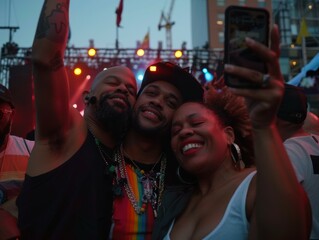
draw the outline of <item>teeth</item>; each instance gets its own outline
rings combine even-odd
[[[201,144],[195,143],[191,143],[193,144],[188,144],[183,147],[182,150],[184,152],[188,151],[190,149],[197,148],[201,147]]]
[[[151,115],[155,117],[157,117],[157,115],[153,112],[149,111],[145,111],[145,113]]]
[[[116,97],[112,99],[118,100],[123,102],[125,101],[121,98]]]

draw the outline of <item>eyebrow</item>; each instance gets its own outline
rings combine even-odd
[[[189,120],[197,116],[199,114],[197,113],[193,113],[191,114],[186,116],[186,119]],[[172,126],[176,125],[180,125],[182,121],[179,120],[174,122],[173,121]]]
[[[109,75],[105,77],[104,80],[107,80],[109,78],[113,78],[117,81],[120,82],[121,80],[121,78],[115,75]],[[124,84],[131,86],[130,87],[135,89],[135,88],[134,84],[132,84],[128,82]]]
[[[173,98],[178,102],[182,102],[182,100],[180,101],[177,96],[169,92],[167,94],[169,98]],[[155,85],[152,85],[150,83],[147,89],[151,88],[155,88],[156,90],[161,91],[161,88],[159,86]]]

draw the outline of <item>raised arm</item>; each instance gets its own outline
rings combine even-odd
[[[271,50],[255,42],[246,42],[250,47],[260,54],[267,64],[269,74],[271,78],[269,84],[259,89],[233,89],[234,93],[245,96],[253,127],[255,158],[257,169],[257,176],[252,186],[253,191],[255,192],[255,202],[252,219],[251,218],[250,239],[305,239],[309,238],[310,218],[309,204],[304,191],[298,182],[293,169],[276,128],[275,123],[276,112],[281,100],[284,91],[283,78],[280,71],[279,62],[279,34],[276,26],[272,32],[272,43]],[[253,81],[262,83],[262,74],[248,69],[226,66],[225,71],[229,73],[236,74],[243,77],[249,78]]]
[[[69,0],[45,0],[43,6],[39,19],[32,48],[32,57],[34,80],[34,86],[36,110],[37,117],[36,128],[37,140],[46,141],[53,138],[60,139],[70,126],[70,118],[69,91],[68,80],[63,61],[69,27]]]
[[[68,79],[63,60],[65,51],[69,28],[69,0],[45,0],[41,11],[32,49],[32,55],[36,116],[35,144],[28,164],[27,175],[34,176],[47,172],[55,168],[63,163],[67,160],[79,149],[85,138],[87,132],[84,120],[79,113],[70,105],[69,86]]]

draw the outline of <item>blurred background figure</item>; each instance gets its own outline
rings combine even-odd
[[[285,84],[285,92],[277,114],[277,120],[276,124],[291,162],[293,166],[298,180],[303,187],[307,194],[309,199],[312,211],[312,229],[310,239],[319,239],[319,175],[319,136],[314,132],[318,132],[318,117],[310,112],[307,111],[308,103],[307,98],[303,89],[289,84]]]
[[[308,111],[307,114],[306,118],[303,125],[303,129],[307,132],[313,134],[319,135],[319,120],[318,116],[313,113]]]
[[[20,191],[24,178],[30,153],[33,147],[34,143],[33,141],[26,140],[20,137],[11,135],[11,127],[15,112],[15,110],[10,91],[4,86],[0,84],[0,227],[0,239],[10,239],[19,235],[16,223],[17,219],[17,209],[15,203],[16,198]]]

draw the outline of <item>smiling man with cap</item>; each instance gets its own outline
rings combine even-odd
[[[148,67],[144,75],[144,78],[140,87],[138,96],[140,95],[144,88],[149,84],[158,81],[165,81],[171,84],[177,88],[181,94],[184,102],[189,101],[201,101],[203,96],[203,89],[198,80],[185,69],[181,68],[181,67],[170,62],[159,62],[155,64]]]
[[[319,179],[319,136],[307,132],[302,128],[307,115],[307,98],[302,88],[297,87],[289,84],[285,84],[285,92],[277,114],[277,128],[284,142],[284,145],[291,161],[298,179],[308,196],[312,210],[312,229],[310,239],[319,239]]]
[[[171,184],[175,181],[175,172],[176,162],[169,149],[171,120],[174,112],[183,102],[192,101],[201,101],[203,96],[203,89],[199,82],[189,73],[179,66],[169,62],[159,62],[148,67],[145,72],[143,81],[139,90],[137,100],[133,111],[132,124],[122,144],[117,150],[114,157],[117,164],[115,172],[117,185],[116,184],[117,193],[114,199],[113,226],[111,234],[113,239],[137,239],[138,236],[142,239],[150,239],[151,237],[153,222],[157,215],[158,208],[161,203],[162,194],[166,185]]]

